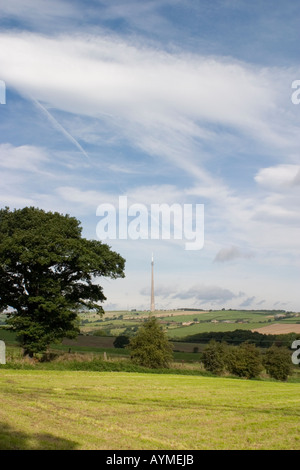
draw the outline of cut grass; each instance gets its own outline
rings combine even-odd
[[[249,381],[239,379],[115,372],[101,372],[29,370],[14,370],[3,368],[0,372],[0,398],[2,405],[0,411],[0,449],[67,449],[146,450],[247,449],[300,449],[299,422],[299,385],[290,383],[280,383],[269,381]]]

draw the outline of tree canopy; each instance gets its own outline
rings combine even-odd
[[[125,260],[118,254],[112,251],[109,246],[99,241],[82,238],[82,229],[79,222],[76,218],[31,207],[11,211],[7,208],[0,210],[0,309],[10,309],[8,322],[17,333],[18,337],[26,352],[31,355],[37,352],[46,350],[51,342],[67,337],[74,337],[78,332],[78,309],[83,306],[103,314],[101,303],[106,299],[98,280],[99,277],[109,277],[114,279],[124,277]]]
[[[132,361],[140,365],[151,368],[163,368],[168,367],[173,357],[172,346],[169,342],[167,336],[161,328],[156,318],[154,317],[149,317],[139,329],[136,335],[130,339],[129,347]]]
[[[263,359],[263,363],[265,367],[268,374],[273,378],[277,380],[286,381],[292,370],[291,352],[288,349],[283,347],[279,347],[273,344],[266,352]]]
[[[225,362],[226,348],[224,344],[216,342],[215,340],[211,340],[209,344],[204,348],[202,355],[202,361],[204,365],[205,369],[215,374],[220,375],[224,372],[225,366]]]

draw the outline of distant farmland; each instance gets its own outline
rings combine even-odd
[[[268,327],[274,324],[279,325],[289,324],[293,329],[288,331],[299,332],[300,314],[296,312],[292,312],[264,310],[210,310],[188,310],[165,310],[155,311],[154,314],[158,319],[161,325],[170,339],[183,339],[187,336],[199,333],[213,331],[232,331],[236,329],[257,330],[264,327]],[[125,334],[139,327],[145,319],[149,316],[150,312],[132,310],[134,311],[109,311],[101,318],[91,313],[84,313],[80,316],[82,321],[81,328],[81,332],[93,335],[95,331],[102,332],[108,336],[117,336],[121,334]]]
[[[295,333],[299,333],[300,335],[300,324],[284,323],[278,324],[280,323],[278,323],[252,330],[262,334],[280,334]]]
[[[296,312],[288,312],[276,310],[212,310],[190,310],[160,310],[153,312],[162,327],[171,341],[185,341],[185,337],[207,332],[225,332],[237,330],[243,330],[256,331],[263,334],[283,334],[291,332],[300,334],[300,314]],[[112,348],[115,337],[122,335],[132,336],[149,316],[150,311],[109,311],[102,317],[92,312],[81,312],[80,317],[81,322],[80,329],[84,337],[79,336],[76,342],[77,346],[92,347]],[[64,342],[65,345],[74,346],[74,342]],[[3,326],[6,318],[0,315]]]

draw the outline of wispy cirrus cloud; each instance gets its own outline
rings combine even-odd
[[[194,139],[212,140],[216,135],[212,125],[224,126],[276,145],[291,145],[290,139],[292,128],[283,127],[279,135],[276,128],[287,117],[281,107],[281,91],[273,86],[273,70],[250,66],[234,60],[185,54],[171,54],[140,45],[134,45],[117,37],[81,36],[74,37],[60,36],[53,38],[30,33],[13,34],[0,34],[1,45],[0,58],[7,83],[22,92],[31,94],[35,99],[66,112],[98,117],[103,112],[120,120],[121,127],[133,142],[146,148],[151,146],[146,136],[152,135],[152,152],[161,151],[164,145],[174,153],[175,146],[170,148],[171,139],[177,134],[176,145],[180,139],[191,146]],[[157,146],[165,132],[161,148],[155,150],[154,143],[157,137]],[[282,85],[292,71],[282,72]],[[294,125],[294,144],[300,141]],[[149,130],[145,134],[138,129]],[[22,74],[17,73],[21,68]]]
[[[42,164],[49,161],[49,157],[47,153],[44,149],[38,148],[34,146],[28,145],[14,146],[9,143],[2,143],[0,146],[0,167],[8,169],[21,171],[26,172],[39,172]]]
[[[160,160],[181,171],[198,186],[194,196],[202,196],[216,204],[216,216],[221,220],[226,206],[226,219],[233,223],[239,217],[251,220],[256,202],[256,197],[250,203],[239,195],[224,177],[213,173],[214,164],[211,155],[221,155],[222,148],[228,145],[229,135],[233,146],[239,147],[245,135],[255,145],[270,146],[277,156],[283,148],[292,153],[299,144],[299,133],[293,120],[294,112],[287,112],[283,106],[282,94],[286,93],[287,103],[289,90],[283,91],[292,70],[276,72],[280,79],[274,88],[274,70],[248,64],[228,58],[210,57],[181,52],[169,53],[138,42],[134,43],[117,35],[61,35],[49,37],[34,33],[5,33],[0,35],[1,45],[0,58],[8,85],[28,97],[32,96],[35,103],[40,103],[44,116],[86,157],[89,152],[76,133],[76,122],[77,116],[93,120],[93,134],[101,133],[104,123],[108,134],[117,136],[137,151]],[[55,112],[68,113],[69,127],[64,126]],[[76,118],[73,133],[72,124],[72,115]]]

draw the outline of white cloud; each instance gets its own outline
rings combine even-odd
[[[184,291],[180,292],[173,295],[173,299],[193,299],[204,302],[213,302],[211,303],[225,302],[236,298],[245,295],[242,291],[236,294],[229,289],[215,286],[196,285]]]
[[[76,206],[77,210],[84,211],[88,210],[96,213],[96,209],[98,205],[104,203],[108,203],[117,205],[118,199],[116,194],[111,194],[100,191],[92,190],[84,190],[77,187],[66,186],[63,186],[56,188],[56,194],[64,201]]]
[[[288,164],[281,164],[276,166],[265,168],[260,169],[255,177],[255,181],[262,186],[280,190],[280,188],[284,188],[284,189],[300,185],[300,165]]]
[[[281,90],[273,86],[273,70],[254,67],[233,60],[184,54],[172,54],[131,43],[116,37],[66,36],[51,38],[29,33],[15,34],[4,33],[0,37],[1,43],[0,58],[8,87],[12,86],[57,109],[89,116],[113,115],[115,126],[119,122],[119,128],[136,144],[156,153],[166,145],[165,154],[170,152],[173,158],[177,144],[181,142],[181,150],[190,145],[194,139],[210,139],[215,134],[208,131],[206,124],[227,126],[273,145],[290,145],[291,130],[283,126],[279,135],[277,127],[288,117],[281,108],[281,95],[284,81],[292,72],[280,73]],[[300,142],[294,125],[295,130],[292,142]]]
[[[5,144],[0,144],[0,166],[7,169],[16,170],[24,172],[30,171],[35,172],[39,171],[40,164],[49,161],[49,159],[46,151],[42,149],[29,145],[24,145],[16,147],[8,143]]]
[[[112,134],[123,136],[132,145],[146,153],[162,158],[182,170],[197,182],[195,189],[189,188],[190,193],[213,200],[216,219],[237,226],[237,233],[257,213],[257,198],[248,199],[242,198],[219,177],[204,169],[204,165],[209,156],[208,152],[203,150],[205,142],[216,147],[220,153],[223,142],[222,132],[218,134],[213,126],[223,127],[227,130],[225,140],[232,133],[237,140],[240,133],[255,141],[261,140],[265,146],[270,145],[276,153],[281,149],[296,149],[299,145],[299,134],[294,121],[294,108],[288,112],[283,107],[284,86],[292,71],[276,70],[277,81],[274,87],[274,70],[251,66],[234,60],[200,56],[181,53],[173,54],[111,36],[60,36],[52,38],[30,33],[14,34],[5,33],[0,36],[1,44],[0,59],[7,84],[45,104],[46,109],[55,108],[62,111],[101,120],[105,122]],[[260,172],[256,178],[259,183],[266,179],[266,173]],[[286,103],[290,104],[287,90]],[[93,134],[97,133],[93,122]],[[74,142],[80,145],[75,135]]]
[[[66,201],[83,204],[83,205],[95,207],[102,203],[107,203],[114,204],[116,209],[118,208],[120,196],[127,196],[129,204],[137,203],[149,206],[153,203],[167,203],[172,204],[177,201],[181,201],[184,193],[172,185],[154,185],[152,186],[138,186],[128,190],[125,194],[118,191],[119,187],[111,188],[115,191],[107,192],[109,191],[85,190],[77,187],[67,186],[63,186],[56,188],[56,193]]]
[[[226,288],[214,285],[203,285],[201,284],[190,287],[183,285],[171,285],[173,286],[160,285],[155,288],[155,297],[162,301],[170,300],[174,306],[176,302],[187,301],[188,305],[209,303],[214,304],[231,300],[237,299],[245,295],[243,292],[235,293],[231,290]],[[148,287],[140,289],[141,295],[150,297],[150,288]]]

